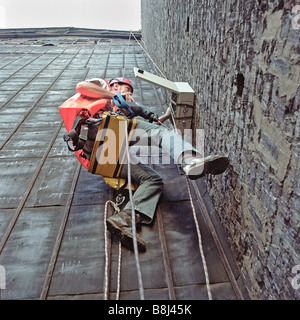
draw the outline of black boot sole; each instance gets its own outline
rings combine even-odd
[[[213,158],[206,161],[204,164],[203,172],[199,175],[188,175],[188,178],[191,180],[195,180],[202,177],[207,174],[218,175],[224,173],[227,168],[229,164],[229,160],[227,157],[221,156],[217,156]]]
[[[111,221],[107,220],[106,222],[107,224],[107,228],[110,233],[116,235],[117,237],[120,241],[123,247],[124,247],[132,251],[134,251],[133,239],[133,235],[120,228],[115,224]],[[146,250],[146,244],[141,242],[137,237],[137,241],[138,251],[141,252],[145,252]]]

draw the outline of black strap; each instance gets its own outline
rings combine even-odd
[[[72,128],[69,133],[64,135],[64,140],[67,144],[69,151],[74,152],[83,149],[84,146],[87,140],[88,140],[89,126],[99,125],[102,119],[102,118],[101,114],[98,119],[94,118],[84,119],[79,116],[76,117],[73,123]],[[76,131],[76,127],[81,123],[82,121],[79,136]],[[70,142],[72,142],[73,146],[70,145]]]
[[[85,121],[82,123],[79,136],[78,134],[75,130],[78,125],[83,119],[79,116],[77,116],[74,121],[73,124],[71,131],[67,134],[64,135],[64,140],[67,144],[69,151],[74,152],[78,151],[78,150],[82,149],[88,137],[88,126]],[[75,148],[72,148],[69,143],[71,140]]]
[[[124,157],[123,156],[126,150],[127,146],[126,147],[126,142],[124,141],[119,157],[115,170],[113,174],[113,178],[114,177],[116,178],[121,165],[123,165],[120,162],[120,157]],[[133,124],[133,120],[131,119],[129,119],[129,124],[127,128],[127,134],[129,135]]]
[[[118,191],[122,193],[123,191],[124,193],[124,191],[128,185],[128,178],[127,177],[123,180],[125,180],[124,184],[120,187],[119,182],[120,184],[120,179],[119,177],[118,187]]]
[[[106,130],[108,126],[110,120],[110,116],[111,115],[107,114],[103,128],[102,134],[100,139],[99,148],[101,148],[103,144],[105,135],[106,135]],[[93,175],[94,174],[96,170],[98,165],[98,161],[95,160],[92,171]]]

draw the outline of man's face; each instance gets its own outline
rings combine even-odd
[[[123,84],[115,83],[112,87],[111,91],[116,93],[119,92],[122,94],[127,92],[131,93],[131,87],[129,85],[125,84]]]
[[[119,85],[120,89],[119,87],[119,92],[122,93],[132,92],[131,91],[131,87],[129,85],[125,84],[123,84]]]

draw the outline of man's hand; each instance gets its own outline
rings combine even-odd
[[[154,122],[155,124],[160,125],[164,122],[171,117],[171,110],[169,106],[168,109],[167,109],[165,114],[160,117],[159,118],[159,122]]]
[[[126,93],[121,93],[122,95],[126,101],[135,102],[135,101],[132,97],[132,93],[130,92],[124,92]]]

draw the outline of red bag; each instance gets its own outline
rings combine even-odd
[[[65,126],[69,133],[72,128],[73,124],[76,117],[82,113],[82,118],[88,118],[92,117],[97,113],[101,111],[103,112],[110,110],[106,106],[109,100],[103,99],[98,99],[100,100],[85,98],[78,93],[73,96],[67,100],[59,107],[59,111],[63,120],[64,120]]]
[[[86,119],[93,117],[97,113],[101,113],[110,109],[110,101],[105,99],[93,99],[82,97],[80,93],[78,93],[73,96],[67,100],[59,107],[59,111],[64,122],[68,134],[71,130],[74,122],[77,116],[83,117],[81,118]],[[87,169],[88,169],[90,161],[80,156],[83,150],[78,150],[80,151],[76,151],[76,155],[81,164]],[[109,106],[107,107],[108,102]]]

